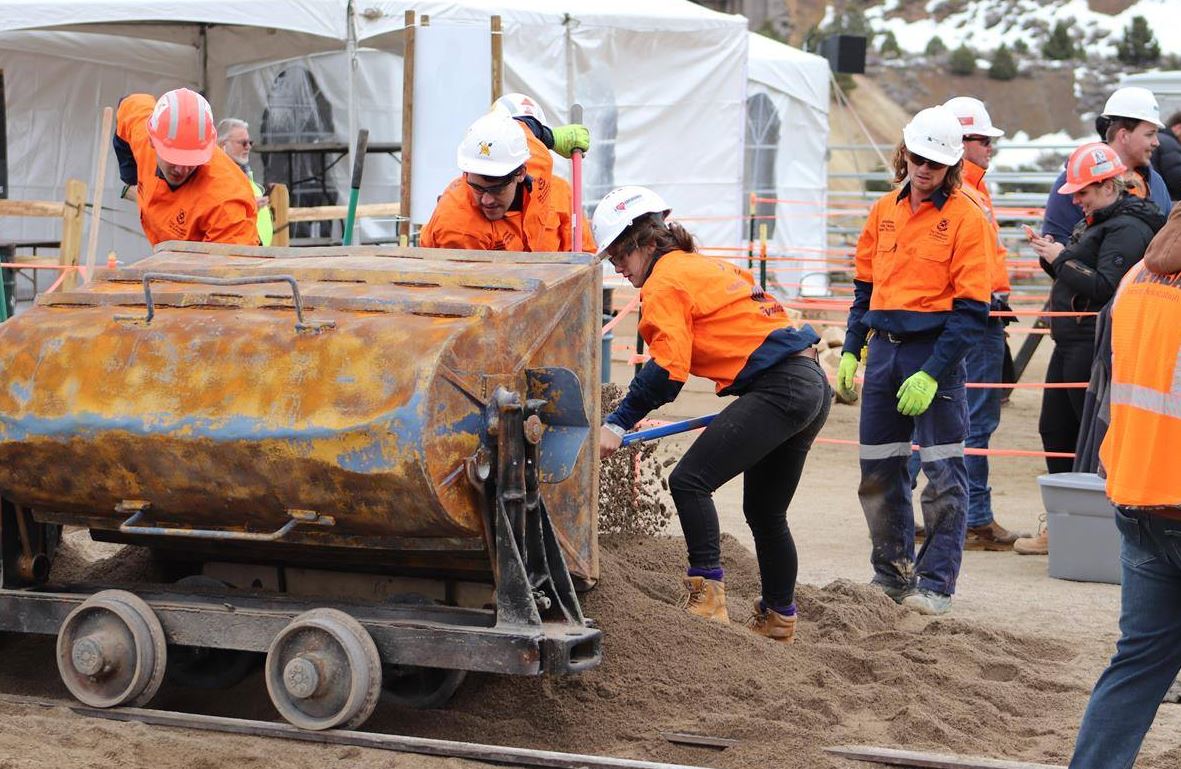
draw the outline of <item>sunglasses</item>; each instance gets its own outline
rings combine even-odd
[[[504,190],[516,180],[511,177],[504,181],[491,185],[483,185],[477,184],[465,178],[465,180],[469,187],[481,195],[486,194],[494,196],[498,194]]]
[[[993,137],[981,136],[963,136],[963,141],[977,142],[986,147],[991,147],[993,143]]]
[[[249,139],[243,140],[237,140],[232,143],[245,147],[251,147],[254,145],[254,141]]]
[[[927,166],[934,171],[940,170],[946,168],[947,164],[936,162],[908,151],[908,157],[910,162],[917,167]]]

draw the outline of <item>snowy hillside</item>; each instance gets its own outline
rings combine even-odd
[[[1181,55],[1181,0],[1140,0],[1116,16],[1092,11],[1087,0],[931,0],[924,5],[904,0],[888,0],[867,10],[865,16],[876,33],[892,31],[903,51],[922,54],[932,37],[938,35],[950,49],[964,43],[977,51],[991,51],[1004,42],[1011,49],[1022,39],[1032,51],[1039,51],[1047,34],[1059,20],[1073,20],[1074,34],[1090,56],[1115,58],[1116,44],[1135,16],[1144,16],[1153,31],[1164,55]]]

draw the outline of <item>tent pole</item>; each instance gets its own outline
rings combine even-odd
[[[359,120],[356,93],[357,43],[354,1],[349,0],[346,11],[346,57],[348,70],[347,75],[348,105],[347,113],[348,127],[349,154],[348,159],[349,165],[355,169],[357,165],[358,124]],[[347,237],[342,244],[346,246],[352,245]],[[349,228],[351,236],[351,225]]]
[[[574,55],[574,45],[572,37],[572,27],[577,21],[567,13],[562,21],[565,28],[566,81],[566,105],[571,105],[575,103],[575,98],[574,82],[575,78]]]
[[[208,69],[208,39],[207,37],[208,25],[204,24],[199,24],[199,41],[201,68],[201,80],[199,86],[199,91],[204,95],[208,96],[208,84],[209,80]]]

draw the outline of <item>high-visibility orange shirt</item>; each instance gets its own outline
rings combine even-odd
[[[938,380],[959,361],[987,326],[991,293],[995,235],[980,208],[959,189],[946,196],[938,190],[912,212],[909,183],[900,190],[888,192],[873,205],[857,245],[855,258],[854,301],[850,311],[843,351],[858,355],[871,328],[905,338],[938,336],[935,348],[922,370]]]
[[[555,208],[557,208],[562,237],[562,251],[572,250],[570,245],[573,241],[572,196],[570,183],[561,177],[554,175],[553,180],[553,191]],[[582,252],[594,254],[597,250],[591,229],[589,217],[583,211],[582,234]]]
[[[527,139],[530,157],[526,164],[527,173],[535,180],[535,189],[543,182],[550,185],[548,197],[558,216],[559,228],[559,251],[567,252],[572,250],[573,236],[573,227],[572,214],[573,206],[571,186],[567,181],[553,173],[553,157],[550,151],[525,123],[518,121]],[[596,250],[594,240],[590,230],[589,221],[583,221],[582,251],[594,254]]]
[[[1181,506],[1181,473],[1177,472],[1177,457],[1181,451],[1181,273],[1169,275],[1152,274],[1141,261],[1132,267],[1124,277],[1112,304],[1112,378],[1110,386],[1110,423],[1099,453],[1106,475],[1107,496],[1118,505],[1140,507]]]
[[[136,162],[138,203],[143,231],[151,245],[170,240],[258,245],[257,210],[254,193],[248,179],[237,164],[219,148],[215,148],[209,162],[197,168],[183,184],[174,190],[158,173],[157,156],[149,137],[147,125],[157,99],[147,94],[132,94],[123,99],[118,108],[116,135],[130,146]]]
[[[984,179],[985,169],[965,159],[963,165],[962,187],[969,195],[974,194],[974,198],[981,206],[996,235],[995,254],[992,272],[992,293],[997,294],[1007,294],[1012,290],[1006,261],[1008,252],[1000,237],[999,226],[988,186]]]
[[[420,233],[420,243],[423,247],[530,252],[561,252],[558,217],[547,201],[537,201],[529,190],[523,186],[520,191],[522,204],[520,211],[508,211],[502,219],[494,221],[488,220],[473,199],[465,179],[462,175],[451,182],[439,200],[431,217]]]
[[[669,380],[683,382],[692,374],[714,380],[718,394],[740,389],[759,373],[820,340],[809,326],[794,330],[783,306],[760,288],[749,271],[720,259],[682,251],[671,251],[658,259],[640,290],[642,312],[638,328],[654,361],[668,372]]]

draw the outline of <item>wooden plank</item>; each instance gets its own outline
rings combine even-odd
[[[274,233],[271,247],[286,247],[290,245],[290,197],[288,187],[284,184],[274,184],[269,195],[273,216],[273,225]]]
[[[663,732],[659,735],[667,741],[676,744],[725,749],[739,744],[739,740],[718,737],[672,732]]]
[[[62,217],[64,210],[64,206],[61,202],[53,201],[7,200],[0,200],[0,216],[27,217]]]
[[[81,180],[69,179],[66,183],[66,198],[61,216],[63,220],[61,244],[59,255],[59,264],[77,267],[81,255],[82,241],[83,215],[85,206],[86,186]],[[78,284],[77,271],[73,271],[65,275],[61,285],[62,290],[70,290]]]
[[[1007,760],[920,752],[873,746],[838,746],[825,748],[826,752],[854,760],[872,762],[886,765],[910,767],[918,769],[1066,769],[1065,766]]]
[[[400,193],[400,220],[398,232],[402,239],[400,242],[404,244],[408,241],[411,229],[410,218],[412,146],[413,132],[415,41],[415,11],[407,10],[404,14],[403,87],[402,122],[402,143]]]
[[[79,715],[110,720],[139,722],[154,725],[294,740],[324,744],[343,745],[416,754],[457,758],[509,765],[561,769],[700,769],[687,765],[519,748],[444,740],[340,730],[314,732],[301,730],[288,724],[133,708],[118,708],[106,710],[74,705],[71,710]]]
[[[291,222],[319,221],[323,220],[344,219],[347,214],[347,206],[335,205],[294,208],[289,208],[286,221]],[[390,203],[360,204],[356,207],[356,218],[385,217],[395,217],[400,215],[401,209],[401,203]]]

